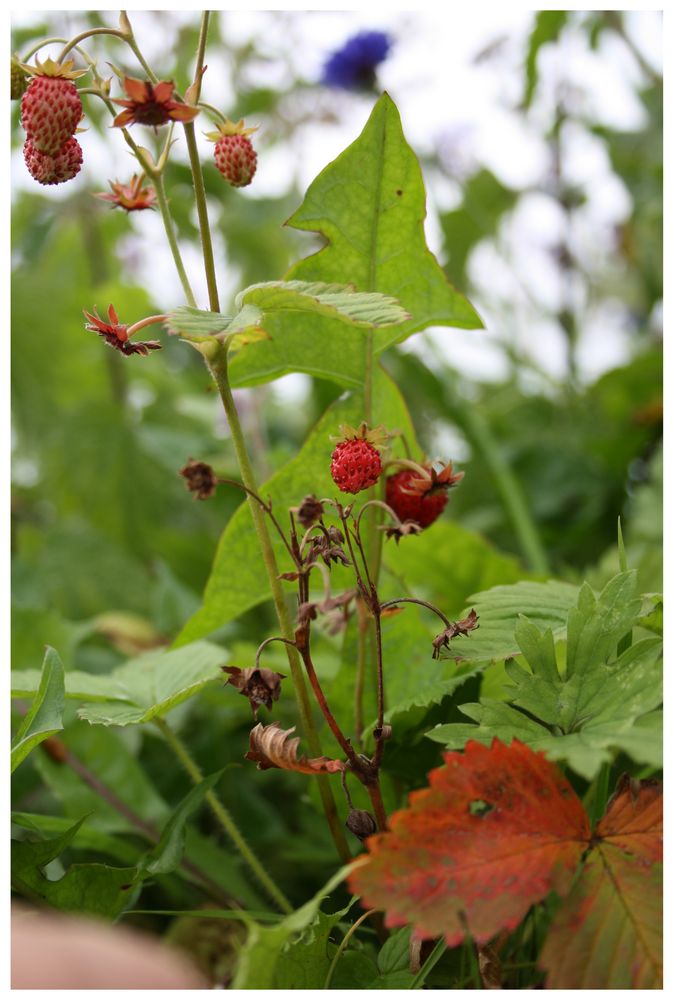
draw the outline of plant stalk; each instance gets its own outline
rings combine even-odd
[[[184,267],[177,241],[175,231],[166,196],[162,175],[157,175],[153,177],[157,199],[167,238],[179,278],[187,301],[190,306],[196,307],[197,303]]]
[[[270,898],[284,913],[293,913],[293,907],[265,869],[238,828],[231,815],[212,790],[206,793],[205,798],[221,826]],[[203,779],[203,774],[180,738],[164,718],[158,716],[153,720],[193,782],[198,785]]]
[[[258,490],[228,378],[226,348],[220,344],[218,352],[208,357],[207,364],[216,383],[228,421],[243,483],[248,491],[257,494]],[[266,570],[282,636],[290,642],[294,642],[294,629],[289,615],[281,582],[278,577],[278,568],[264,513],[257,501],[249,494],[247,500]],[[320,740],[313,721],[310,702],[297,650],[288,644],[286,650],[295,692],[301,725],[312,753],[316,756],[323,756]],[[351,856],[339,818],[334,797],[326,776],[320,774],[317,779],[324,810],[334,841],[341,859],[347,863]]]

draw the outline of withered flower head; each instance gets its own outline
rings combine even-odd
[[[312,494],[305,496],[298,508],[293,508],[293,513],[295,513],[301,525],[306,529],[310,527],[322,516],[324,509],[322,503]]]
[[[184,467],[178,473],[185,478],[187,489],[194,494],[196,499],[205,500],[211,497],[216,491],[218,481],[215,472],[211,466],[204,462],[194,460],[190,458]]]
[[[433,650],[433,659],[439,659],[442,647],[449,648],[450,641],[460,635],[467,635],[471,631],[478,628],[478,616],[475,609],[471,609],[467,617],[464,619],[451,623],[432,640]]]
[[[154,85],[150,82],[125,76],[123,84],[128,99],[115,99],[114,102],[126,109],[117,115],[112,125],[116,127],[125,127],[135,123],[143,125],[156,127],[171,121],[190,122],[198,115],[199,109],[173,99],[174,85],[172,81],[161,81]]]
[[[144,175],[133,175],[128,184],[124,184],[117,181],[109,183],[112,193],[96,193],[96,197],[111,203],[113,208],[119,207],[128,212],[154,209],[156,201],[156,192],[153,186],[143,187]]]
[[[399,544],[400,539],[409,535],[415,535],[419,533],[424,529],[416,522],[411,520],[406,521],[395,524],[381,526],[380,529],[384,531],[387,539],[392,538]]]
[[[108,345],[126,355],[138,354],[147,356],[151,350],[161,349],[161,344],[157,341],[139,342],[133,343],[129,340],[128,325],[119,323],[118,316],[111,303],[108,310],[108,323],[102,320],[98,314],[96,306],[93,314],[83,310],[84,314],[90,322],[84,326],[88,330],[94,332],[103,337]]]
[[[313,562],[320,558],[325,562],[326,566],[330,566],[331,562],[339,562],[345,565],[350,565],[350,561],[343,550],[342,545],[344,541],[344,537],[340,531],[334,526],[330,526],[326,535],[322,533],[311,539],[311,546],[309,552],[309,561]]]
[[[223,670],[230,675],[227,682],[237,688],[241,694],[249,700],[256,721],[259,706],[263,705],[270,711],[273,702],[278,700],[281,692],[281,682],[286,676],[266,668],[259,668],[253,667],[242,669],[235,666],[224,666]]]

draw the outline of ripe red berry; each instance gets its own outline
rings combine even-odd
[[[33,77],[24,94],[21,103],[21,123],[34,149],[49,156],[56,156],[75,132],[82,117],[82,103],[76,87],[70,79],[58,76],[38,75]]]
[[[257,161],[257,155],[249,138],[243,135],[225,135],[220,138],[215,146],[214,152],[216,167],[228,183],[235,187],[242,187],[250,184],[256,171]]]
[[[440,484],[432,485],[432,481],[429,477],[427,489],[417,471],[410,469],[405,469],[388,478],[386,484],[386,502],[394,511],[401,521],[414,521],[424,529],[434,522],[443,511],[448,501],[447,486]]]
[[[331,474],[334,481],[342,492],[355,494],[376,484],[381,473],[382,466],[379,452],[370,442],[361,438],[351,438],[337,444],[332,454],[331,465]]]
[[[35,148],[30,139],[25,140],[23,150],[24,158],[29,172],[35,180],[44,185],[52,185],[65,182],[76,176],[80,171],[83,159],[82,150],[76,138],[69,138],[65,143],[56,156],[48,155]]]

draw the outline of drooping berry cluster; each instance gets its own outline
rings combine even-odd
[[[49,185],[62,183],[76,176],[82,165],[82,150],[74,136],[83,115],[81,99],[73,82],[82,72],[72,71],[73,61],[60,64],[49,59],[42,63],[36,60],[36,67],[22,67],[33,76],[21,101],[21,123],[27,135],[23,150],[25,163],[30,173],[40,184]]]
[[[249,137],[257,129],[253,127],[245,127],[242,119],[237,124],[228,120],[218,126],[217,130],[206,134],[207,138],[215,143],[214,155],[216,167],[228,183],[235,187],[243,187],[250,184],[255,174],[257,165],[257,156]]]

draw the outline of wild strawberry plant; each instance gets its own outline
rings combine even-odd
[[[125,13],[116,28],[96,27],[65,41],[53,59],[36,55],[54,39],[41,40],[12,61],[12,99],[20,99],[26,168],[39,185],[79,184],[86,175],[87,134],[75,139],[90,103],[99,102],[111,116],[108,142],[124,141],[135,159],[134,173],[97,196],[128,214],[158,208],[185,304],[129,316],[118,303],[83,302],[82,336],[114,350],[114,365],[159,365],[168,337],[177,337],[190,363],[197,357],[222,405],[229,429],[228,454],[171,454],[172,474],[184,480],[182,503],[236,501],[217,546],[201,605],[167,635],[149,640],[111,613],[64,634],[48,648],[41,670],[25,663],[13,672],[12,689],[22,714],[12,742],[12,769],[32,767],[63,807],[59,815],[16,810],[12,880],[18,896],[56,908],[134,922],[138,911],[175,918],[169,937],[182,941],[181,920],[212,920],[220,962],[206,963],[215,983],[246,989],[533,987],[656,988],[662,983],[660,924],[661,802],[661,598],[640,591],[621,550],[621,570],[600,589],[574,579],[550,579],[519,494],[509,494],[533,567],[528,571],[470,531],[443,519],[452,492],[462,490],[463,469],[423,454],[408,405],[381,357],[429,325],[474,331],[482,320],[428,251],[424,234],[425,192],[419,162],[405,139],[397,107],[386,93],[378,99],[360,136],[316,177],[287,225],[321,237],[320,251],[241,290],[223,313],[204,177],[204,156],[234,190],[252,185],[264,150],[264,134],[216,106],[206,70],[210,14],[202,14],[190,84],[183,92],[150,65]],[[260,486],[256,445],[243,426],[234,391],[290,372],[302,372],[342,387],[297,452]],[[238,803],[226,793],[230,765],[274,798],[300,786],[286,821],[303,833],[295,855],[289,840],[261,853],[252,816],[237,821]],[[178,237],[176,202],[166,180],[185,145],[209,302],[198,303]],[[372,83],[389,41],[375,31],[359,37],[326,67],[326,77],[347,88]],[[170,806],[133,752],[150,735],[193,785]],[[237,717],[216,757],[201,754],[189,714],[214,697],[222,717]],[[94,631],[136,655],[105,670],[77,669],[71,652]],[[95,34],[115,48],[112,79],[87,49]],[[237,622],[255,608],[254,642],[236,642]],[[311,865],[325,886],[310,899],[301,872]],[[135,336],[152,326],[155,340]],[[218,829],[209,831],[206,804]]]

